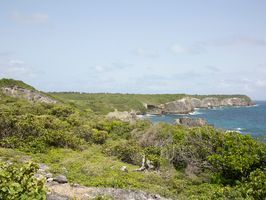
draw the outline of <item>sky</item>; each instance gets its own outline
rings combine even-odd
[[[33,0],[0,0],[0,78],[10,78],[22,80],[40,90],[47,91],[107,92],[132,93],[176,93],[199,94],[246,94],[256,100],[266,100],[266,1],[261,0],[159,0]]]

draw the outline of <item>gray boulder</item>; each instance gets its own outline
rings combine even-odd
[[[182,118],[179,118],[175,120],[175,124],[182,125],[188,127],[200,127],[208,125],[207,121],[205,119],[199,118],[191,118],[186,117]]]
[[[66,177],[67,176],[61,175],[59,175],[57,176],[54,178],[53,177],[53,181],[54,181],[61,184],[69,182],[68,181]]]

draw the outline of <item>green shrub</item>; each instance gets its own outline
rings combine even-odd
[[[243,183],[242,183],[238,186],[238,190],[241,191],[243,197],[246,198],[252,198],[255,200],[264,200],[266,197],[266,173],[264,169],[264,171],[259,169],[255,170],[256,171],[251,172],[247,180]]]
[[[116,156],[124,162],[126,162],[132,164],[139,164],[141,163],[142,155],[142,150],[138,144],[133,141],[123,141],[121,140],[114,144],[110,144],[104,147],[104,153],[111,156]]]
[[[222,145],[216,148],[215,153],[209,156],[208,159],[217,172],[225,179],[220,180],[223,182],[233,183],[237,180],[239,180],[243,177],[247,177],[250,173],[252,171],[261,165],[263,161],[263,154],[265,157],[265,145],[263,146],[258,142],[253,139],[249,136],[236,133],[231,133],[229,132],[224,134]]]
[[[22,165],[20,164],[14,164],[0,163],[0,199],[11,200],[18,200],[16,199],[26,200],[31,199],[42,200],[46,199],[46,190],[44,184],[44,180],[37,180],[34,176],[38,169],[38,167],[36,164],[30,163]]]
[[[92,142],[96,144],[104,144],[108,136],[108,133],[106,131],[94,129],[92,131],[91,138]]]
[[[160,167],[161,157],[160,158],[161,154],[161,149],[160,147],[152,146],[148,146],[150,147],[146,147],[144,150],[144,153],[147,159],[151,161],[155,168],[159,168]]]
[[[96,124],[96,129],[107,131],[114,139],[117,138],[123,138],[128,139],[130,138],[130,134],[133,129],[133,128],[128,122],[124,122],[116,120],[107,120]]]

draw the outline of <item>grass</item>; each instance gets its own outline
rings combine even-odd
[[[24,82],[18,80],[8,79],[7,79],[3,78],[5,79],[0,79],[0,88],[3,87],[11,87],[16,86],[30,90],[34,91],[37,90],[33,87],[29,85],[24,83]]]
[[[62,174],[66,175],[69,181],[73,183],[77,183],[84,186],[103,187],[121,188],[126,189],[147,191],[146,192],[159,194],[166,197],[176,198],[177,192],[173,185],[174,179],[178,174],[178,172],[167,173],[152,171],[154,172],[136,172],[135,169],[139,168],[139,166],[129,164],[122,162],[115,157],[105,156],[101,151],[102,146],[96,145],[92,145],[83,151],[76,151],[69,149],[51,149],[45,154],[28,154],[20,152],[16,150],[0,148],[0,157],[6,160],[23,160],[30,156],[34,162],[47,164],[50,168],[52,173],[56,175],[58,174]],[[124,172],[119,169],[123,166],[127,166],[128,172]]]

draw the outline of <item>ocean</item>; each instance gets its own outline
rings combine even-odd
[[[244,134],[250,134],[253,136],[261,136],[266,135],[266,101],[255,101],[256,105],[247,107],[219,107],[211,109],[196,109],[195,112],[191,113],[187,115],[174,115],[172,114],[159,116],[153,115],[147,115],[144,117],[150,119],[153,123],[162,122],[173,123],[175,119],[182,117],[203,118],[210,124],[217,128],[221,128],[227,130],[232,130],[237,131]]]

